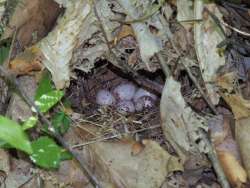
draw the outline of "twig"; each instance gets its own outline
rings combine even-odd
[[[94,125],[96,125],[98,127],[103,128],[103,125],[97,123],[93,121],[85,120],[87,119],[81,119],[80,123],[81,122],[83,122],[88,123]]]
[[[221,166],[219,161],[215,150],[212,144],[207,137],[207,134],[203,132],[205,131],[203,130],[201,130],[201,132],[203,135],[203,139],[205,142],[209,150],[208,154],[207,152],[208,157],[211,161],[213,165],[213,167],[216,173],[218,180],[220,183],[222,187],[223,188],[230,188],[230,186],[227,179]]]
[[[184,54],[180,52],[176,46],[175,45],[174,41],[171,38],[170,41],[174,49],[178,55],[180,59],[179,60],[184,67],[193,83],[194,83],[196,87],[199,91],[213,113],[217,115],[218,113],[215,107],[212,103],[210,99],[205,93],[201,87],[199,83],[195,77],[192,73],[188,66],[186,66],[185,62],[184,64],[183,56]]]
[[[227,27],[240,34],[245,36],[250,37],[250,33],[248,33],[244,31],[242,31],[228,24],[222,20],[219,20],[217,16],[212,13],[206,8],[205,9],[209,14],[216,24],[220,29],[225,37],[227,37],[225,32],[221,25],[221,24]]]
[[[223,21],[221,21],[222,24],[227,27],[240,34],[245,36],[250,37],[250,33],[248,33],[244,31],[242,31],[230,25]]]
[[[98,188],[100,187],[98,182],[96,178],[91,172],[87,166],[81,159],[80,155],[71,149],[68,144],[64,141],[63,137],[55,131],[51,123],[41,112],[34,102],[20,86],[18,80],[16,79],[16,75],[13,74],[5,69],[1,64],[0,67],[0,76],[2,76],[7,82],[11,86],[13,86],[19,96],[21,96],[24,100],[30,107],[35,109],[38,115],[39,119],[42,123],[43,124],[48,125],[49,129],[47,130],[49,130],[48,134],[52,137],[56,139],[63,147],[71,153],[74,159],[78,162],[80,167],[82,171],[86,176],[94,187]],[[11,57],[17,32],[16,28],[13,36],[9,54],[7,63],[9,64]]]
[[[153,129],[162,127],[159,125],[155,125],[157,126],[153,126],[151,127],[145,128],[138,130],[130,132],[116,134],[111,136],[99,138],[94,140],[91,140],[91,141],[80,144],[74,145],[71,147],[72,149],[75,148],[82,147],[92,144],[99,142],[106,141],[104,140],[109,140],[115,138],[120,137],[127,134],[133,134],[141,132],[148,130],[152,130]]]
[[[195,77],[192,73],[189,67],[185,65],[185,64],[182,59],[180,60],[182,64],[186,70],[190,78],[196,87],[199,91],[213,113],[217,115],[218,113],[215,107],[212,103],[210,99],[207,96],[203,90]]]
[[[60,134],[56,133],[50,121],[41,113],[39,109],[35,104],[32,99],[29,98],[29,97],[23,89],[23,88],[20,87],[19,83],[15,77],[10,73],[6,70],[0,65],[0,71],[4,77],[9,83],[13,85],[17,92],[24,100],[30,107],[35,109],[38,115],[40,120],[43,124],[47,124],[49,127],[49,134],[50,136],[55,138],[65,149],[69,151],[78,163],[79,163],[82,170],[84,174],[88,177],[90,181],[95,187],[99,188],[99,184],[97,180],[85,164],[81,159],[80,155],[71,149],[67,143],[65,142],[63,138]]]
[[[209,148],[208,156],[212,163],[215,171],[218,177],[218,179],[220,183],[223,188],[230,188],[229,184],[227,180],[223,170],[218,159],[217,154],[216,154],[213,146],[209,140],[208,141],[207,134],[202,130],[201,130],[203,134],[203,139],[206,143]],[[190,78],[193,82],[197,88],[200,92],[202,96],[206,101],[213,113],[218,114],[218,113],[215,107],[212,103],[210,99],[205,93],[202,89],[196,78],[193,75],[191,71],[188,66],[186,66],[183,60],[183,55],[176,47],[173,40],[170,37],[170,41],[177,54],[178,54],[180,59],[179,59],[186,70]],[[222,27],[221,28],[223,33],[225,34],[225,33]]]
[[[18,80],[16,79],[16,75],[8,71],[1,65],[0,66],[0,74],[7,82],[11,86],[13,86],[19,96],[21,96],[24,100],[30,107],[35,109],[38,115],[41,122],[49,127],[49,132],[48,132],[50,136],[55,138],[63,147],[71,153],[73,157],[79,164],[83,172],[90,181],[90,182],[94,187],[99,188],[99,184],[97,180],[85,164],[81,159],[81,157],[76,152],[72,150],[69,146],[64,140],[62,136],[55,131],[51,123],[41,112],[34,102],[26,93],[20,86]],[[10,62],[11,54],[12,56],[12,51],[16,35],[16,29],[13,37],[9,54],[8,58],[8,62]]]

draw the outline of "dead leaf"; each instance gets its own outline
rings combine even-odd
[[[0,171],[2,171],[6,173],[7,175],[10,171],[10,156],[8,152],[2,149],[0,149]]]
[[[222,15],[219,10],[216,4],[203,4],[203,1],[195,1],[194,6],[194,18],[198,20],[203,18],[203,22],[198,22],[194,24],[194,33],[195,47],[198,60],[199,61],[203,79],[209,96],[213,104],[218,104],[220,97],[217,92],[218,88],[213,84],[217,77],[217,72],[219,68],[225,65],[225,57],[220,55],[217,51],[217,44],[218,44],[225,39],[225,37],[211,17],[211,15],[208,19],[204,19],[202,14],[205,6],[213,14],[217,16],[220,21],[222,19]]]
[[[152,71],[149,64],[150,63],[150,59],[158,52],[161,50],[162,46],[161,42],[156,40],[156,38],[150,31],[146,24],[142,22],[135,22],[137,23],[132,23],[132,27],[134,31],[137,41],[139,45],[140,50],[140,54],[143,61],[146,65],[149,71]],[[139,12],[143,10],[140,10],[136,9],[132,2],[124,0],[118,0],[119,3],[123,8],[128,16],[133,19],[139,19],[140,15],[139,14]]]
[[[227,103],[228,103],[232,110],[235,118],[237,120],[244,118],[246,118],[250,116],[250,101],[248,100],[243,99],[243,97],[239,95],[233,94],[223,94],[223,93],[221,94]]]
[[[220,94],[231,108],[234,115],[235,121],[235,128],[237,144],[239,145],[239,148],[245,169],[241,165],[239,162],[239,157],[236,156],[240,154],[238,154],[235,148],[237,147],[236,144],[231,141],[233,145],[229,143],[230,145],[225,147],[220,145],[217,149],[219,154],[219,157],[226,174],[228,177],[231,183],[240,187],[242,183],[246,183],[246,176],[250,177],[250,161],[249,154],[250,156],[249,149],[249,133],[250,129],[249,125],[250,107],[250,101],[243,98],[241,94],[236,92],[234,88],[235,87],[236,73],[234,72],[230,72],[224,74],[217,78],[217,83],[220,88]],[[227,139],[224,144],[227,144]]]
[[[143,151],[144,147],[144,145],[142,143],[136,142],[132,145],[131,152],[132,155],[137,155],[141,152]]]
[[[129,56],[128,60],[128,64],[133,66],[136,65],[139,61],[139,53],[137,49],[135,49]]]
[[[208,124],[209,126],[210,131],[211,139],[215,147],[215,149],[218,155],[219,160],[221,164],[226,176],[229,180],[230,184],[236,186],[236,185],[241,187],[243,183],[246,183],[247,176],[245,170],[241,164],[240,157],[239,149],[237,145],[235,140],[233,138],[232,133],[230,127],[230,119],[227,117],[223,117],[221,114],[210,119]]]
[[[55,174],[57,178],[58,182],[64,183],[64,184],[69,186],[73,188],[91,187],[91,185],[89,181],[83,173],[80,168],[78,164],[73,160],[69,160],[67,161],[63,161],[60,166],[59,170]]]
[[[9,117],[13,120],[17,121],[24,121],[26,120],[33,115],[31,109],[27,103],[23,101],[23,100],[19,95],[15,94],[11,97],[10,101],[6,114]],[[34,77],[28,76],[22,76],[18,78],[18,83],[19,81],[20,87],[25,91],[29,91],[25,93],[33,100],[37,86]]]
[[[243,183],[246,183],[247,179],[247,175],[246,172],[237,159],[231,153],[224,151],[217,151],[218,156],[224,172],[232,185],[242,187]]]
[[[117,36],[116,36],[114,41],[114,45],[118,44],[116,43],[118,42],[124,38],[128,36],[132,36],[134,37],[135,35],[133,30],[131,26],[127,25],[123,25]]]
[[[76,46],[78,42],[78,37],[82,26],[85,19],[91,11],[91,6],[88,1],[79,0],[73,3],[69,2],[63,16],[59,19],[55,28],[44,38],[38,43],[36,45],[42,52],[44,56],[43,63],[50,72],[51,72],[53,80],[57,89],[61,89],[69,85],[70,77],[70,71],[69,64],[72,57],[73,51]]]
[[[202,140],[202,135],[199,135],[200,129],[206,130],[206,127],[204,125],[205,120],[193,111],[186,103],[180,91],[181,85],[171,77],[167,79],[163,90],[160,107],[161,111],[161,115],[162,127],[166,138],[172,145],[184,163],[191,155],[191,153],[200,153],[200,151],[207,152],[206,147],[200,146],[204,144],[199,145],[195,144],[197,139]]]
[[[10,62],[9,67],[13,73],[14,72],[17,75],[23,75],[28,74],[33,71],[40,71],[42,68],[43,67],[41,63],[42,57],[42,55],[39,49],[35,47],[33,47],[26,49],[26,50],[18,55],[15,59]]]
[[[89,146],[86,152],[90,154],[91,158],[91,163],[94,169],[98,169],[97,176],[101,182],[108,182],[115,187],[128,188],[152,188],[159,187],[164,182],[167,175],[175,170],[182,171],[183,169],[177,158],[169,154],[163,149],[155,142],[150,140],[144,140],[144,148],[141,152],[136,155],[131,155],[131,148],[134,142],[129,141],[125,141],[113,142],[100,142]]]
[[[236,73],[234,72],[228,72],[222,75],[217,77],[216,84],[222,88],[222,89],[226,89],[229,94],[233,89],[236,77]]]
[[[236,92],[232,93],[234,90],[234,85],[236,78],[236,73],[234,72],[228,72],[230,73],[226,73],[218,77],[216,82],[219,87],[220,87],[220,94],[231,108],[233,112],[234,116],[235,119],[237,120],[243,118],[249,117],[250,115],[250,101],[245,99],[241,96],[241,94]]]
[[[250,177],[250,140],[250,118],[248,117],[246,118],[244,118],[236,120],[236,139],[239,146],[241,155],[243,162],[245,168],[249,179]]]
[[[18,159],[12,158],[11,163],[11,170],[8,174],[7,179],[6,177],[5,183],[6,187],[14,188],[15,187],[19,187],[25,183],[30,179],[31,179],[33,175],[32,174],[32,164],[21,159]]]
[[[219,115],[212,118],[208,121],[208,125],[210,133],[211,140],[215,146],[219,145],[219,144],[223,143],[223,142],[229,134],[231,137],[231,134],[229,133],[230,129],[230,128],[224,117],[221,115]]]
[[[14,31],[15,30],[11,28],[16,28],[18,32],[17,33],[17,39],[22,48],[29,45],[32,43],[36,42],[46,35],[53,26],[55,22],[57,17],[61,11],[57,3],[52,0],[42,0],[44,1],[35,0],[31,1],[27,0],[21,0],[18,4],[16,9],[11,17],[8,27],[6,27],[4,34],[2,38],[6,38],[11,37]]]

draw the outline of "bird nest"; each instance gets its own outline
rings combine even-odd
[[[113,106],[101,106],[96,103],[96,94],[101,89],[111,90],[115,87],[122,83],[130,82],[140,87],[135,79],[131,79],[129,75],[125,74],[115,67],[108,63],[101,63],[101,65],[96,66],[91,73],[87,74],[80,72],[77,73],[77,80],[71,82],[71,84],[67,92],[67,95],[74,109],[79,114],[74,120],[80,123],[86,125],[86,124],[95,126],[95,138],[93,138],[93,133],[89,141],[101,137],[100,141],[104,139],[119,138],[125,136],[135,137],[138,140],[147,139],[151,139],[158,142],[169,151],[172,151],[164,136],[160,124],[160,112],[159,108],[160,100],[160,95],[156,103],[152,108],[143,110],[143,111],[131,113],[125,115],[120,113]]]

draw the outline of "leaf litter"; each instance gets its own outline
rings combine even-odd
[[[248,187],[250,172],[249,147],[249,116],[250,112],[249,89],[249,3],[243,0],[229,2],[223,1],[214,2],[199,0],[175,0],[171,1],[155,0],[140,1],[108,0],[83,1],[61,0],[31,1],[21,0],[18,2],[6,3],[3,7],[6,13],[2,15],[2,28],[1,39],[13,38],[9,56],[3,63],[17,78],[24,91],[34,100],[50,100],[42,110],[50,120],[56,124],[58,134],[63,134],[63,139],[80,157],[100,187],[242,187]],[[59,162],[60,151],[55,142],[56,151],[50,150],[57,157],[54,165],[58,171],[47,171],[34,166],[30,167],[31,163],[21,151],[1,150],[0,157],[5,159],[1,165],[1,186],[5,184],[9,187],[48,187],[93,187],[85,174],[74,160]],[[124,114],[117,110],[116,106],[120,99],[113,105],[97,105],[95,96],[101,88],[113,93],[115,87],[131,82],[138,88],[142,88],[156,96],[155,106],[148,107],[141,111],[132,111]],[[22,124],[34,114],[19,96],[6,89],[8,85],[4,84],[0,87],[10,94],[10,102],[6,112],[1,113]],[[48,132],[40,126],[31,125],[28,133],[33,140]],[[19,165],[27,165],[20,171],[30,175],[25,179],[17,173]],[[66,119],[61,117],[53,120],[59,114],[67,117],[66,128],[59,126]],[[1,94],[1,104],[8,104],[9,98]],[[49,71],[52,79],[43,77],[45,68]],[[63,91],[54,90],[51,80],[57,89],[63,89],[65,94],[63,99]],[[128,101],[121,101],[126,111]],[[40,166],[46,166],[46,155],[44,161]],[[43,95],[54,92],[59,95]],[[143,98],[144,103],[152,99]],[[135,100],[128,103],[134,105]],[[0,47],[6,49],[6,44]],[[6,59],[5,53],[1,59]],[[35,91],[38,86],[37,95]]]

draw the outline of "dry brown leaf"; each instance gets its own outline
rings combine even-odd
[[[247,172],[248,178],[250,178],[250,141],[250,118],[248,117],[249,118],[240,119],[236,121],[236,139],[240,149],[240,151],[244,166]]]
[[[224,152],[224,155],[220,154],[219,157],[226,174],[229,178],[230,182],[236,185],[241,186],[242,183],[246,182],[246,173],[250,178],[250,149],[249,145],[250,141],[250,134],[249,136],[250,130],[249,122],[250,110],[250,101],[245,99],[238,93],[231,93],[234,89],[234,83],[236,76],[234,72],[229,72],[217,78],[217,83],[220,87],[221,91],[221,95],[231,108],[234,115],[235,120],[236,139],[238,144],[242,159],[245,169],[240,165],[239,160],[236,155],[233,155],[232,147],[226,147],[232,150],[230,151],[221,150]],[[220,147],[216,149],[221,149]]]
[[[134,31],[133,30],[131,26],[127,25],[123,25],[117,36],[116,36],[114,41],[114,45],[118,44],[116,43],[118,42],[124,38],[128,36],[132,36],[135,37]]]
[[[139,56],[139,54],[137,49],[135,49],[130,55],[128,59],[128,64],[134,66],[132,65],[136,65],[139,61],[138,62]]]
[[[217,85],[218,85],[222,88],[227,90],[227,92],[231,92],[233,89],[234,84],[236,76],[236,73],[234,72],[230,72],[226,73],[216,78],[218,79],[216,81]]]
[[[6,114],[6,116],[10,117],[13,120],[18,122],[27,120],[27,119],[33,115],[30,106],[24,101],[22,97],[21,97],[17,94],[14,93],[11,98],[10,101]],[[18,80],[19,86],[25,91],[29,91],[25,93],[28,95],[27,96],[32,99],[34,98],[36,89],[37,87],[36,80],[31,76],[20,76],[19,78],[18,76]]]
[[[229,117],[223,117],[222,115],[218,115],[211,119],[210,120],[208,124],[210,129],[211,139],[215,147],[215,149],[218,155],[219,160],[228,179],[231,184],[232,185],[237,186],[235,185],[240,186],[244,183],[246,182],[247,177],[245,169],[243,168],[241,164],[239,150],[237,145],[234,139],[233,138],[232,133],[230,128],[230,124],[231,122]]]
[[[13,188],[20,187],[29,181],[32,177],[33,176],[32,171],[32,167],[33,167],[31,163],[26,161],[19,158],[19,159],[12,158],[11,163],[11,170],[8,174],[8,175],[5,181],[4,187],[9,188]]]
[[[71,161],[65,161],[60,164],[60,167],[57,173],[54,174],[57,176],[57,180],[60,182],[62,182],[66,185],[68,185],[68,187],[73,188],[92,187],[88,179],[87,179],[79,167],[79,165],[73,160],[69,160]]]
[[[241,187],[244,182],[245,184],[247,180],[247,176],[246,172],[237,159],[231,153],[224,151],[217,151],[218,156],[223,169],[230,183],[235,186],[240,187]]]
[[[131,154],[133,155],[137,155],[141,152],[143,151],[144,147],[144,145],[143,144],[139,142],[135,142],[132,146],[131,150]]]
[[[39,71],[42,69],[42,65],[41,63],[42,57],[41,53],[39,49],[35,47],[33,47],[26,49],[26,50],[18,55],[14,60],[10,62],[9,67],[13,73],[14,72],[17,75],[23,75],[28,74],[33,71]]]
[[[223,143],[227,136],[231,138],[232,136],[229,123],[230,123],[229,118],[223,117],[222,115],[218,115],[213,118],[210,119],[208,123],[210,134],[211,140],[215,146],[219,145],[219,144]]]
[[[49,34],[35,45],[42,51],[44,56],[43,63],[50,72],[52,76],[52,80],[53,80],[57,89],[61,89],[65,87],[69,86],[70,78],[70,73],[71,71],[69,66],[72,56],[74,49],[77,45],[79,38],[79,34],[81,31],[81,27],[91,11],[92,6],[90,2],[82,0],[76,1],[67,1],[67,6],[63,15],[59,20],[58,18],[57,24]]]
[[[135,142],[126,140],[125,141],[113,142],[101,142],[91,145],[85,152],[89,153],[91,157],[91,163],[96,171],[98,179],[103,183],[109,183],[115,187],[128,188],[152,188],[159,187],[164,182],[167,175],[175,170],[182,171],[183,169],[177,158],[169,154],[155,142],[150,140],[144,140],[143,143],[145,146],[143,150],[136,155],[131,155],[131,148]]]
[[[227,103],[228,103],[232,110],[235,118],[237,120],[243,118],[249,117],[250,115],[250,102],[249,100],[245,100],[239,93],[233,94],[231,94],[234,88],[234,84],[236,76],[237,75],[233,72],[229,72],[229,73],[224,74],[217,78],[217,82],[216,82],[220,88],[221,92],[220,93],[221,95]],[[225,91],[226,89],[226,93]]]
[[[100,183],[100,187],[139,188],[151,188],[160,187],[168,173],[175,171],[183,171],[183,167],[178,158],[170,154],[157,143],[150,140],[141,140],[144,148],[141,152],[136,155],[131,155],[131,149],[135,143],[135,140],[125,139],[113,140],[102,142],[98,142],[84,147],[80,150],[75,149],[85,162],[85,164],[89,164],[89,169]],[[72,145],[77,143],[81,143],[92,135],[98,132],[98,129],[92,125],[85,123],[79,125],[82,129],[70,129],[64,136],[65,140]]]
[[[238,120],[242,118],[245,118],[250,116],[250,101],[248,100],[243,99],[243,97],[239,95],[233,94],[221,94],[224,99],[229,105],[231,108],[233,112],[235,119]]]
[[[3,38],[11,37],[14,31],[12,28],[18,29],[17,35],[17,39],[19,43],[22,47],[29,45],[32,43],[36,42],[47,34],[55,22],[57,17],[61,11],[57,3],[52,0],[42,0],[44,1],[35,0],[31,1],[27,0],[22,0],[17,7],[15,11],[10,20],[10,22],[4,33]]]
[[[10,170],[10,156],[8,152],[2,149],[0,149],[0,171],[4,172],[4,173],[8,174]]]

